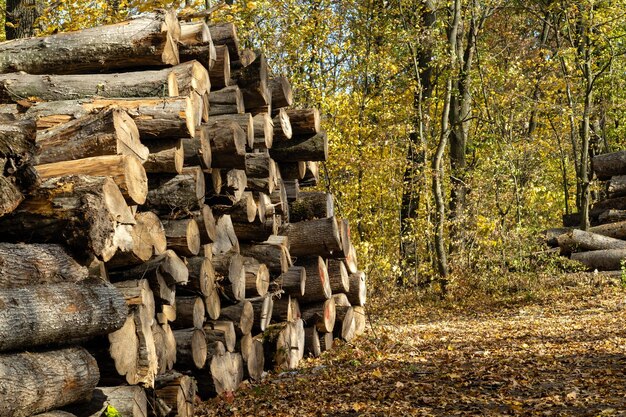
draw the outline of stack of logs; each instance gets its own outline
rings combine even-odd
[[[0,193],[0,353],[0,416],[28,416],[63,408],[54,415],[98,416],[110,406],[125,416],[193,416],[195,398],[235,391],[244,378],[259,380],[267,369],[291,369],[308,353],[315,356],[332,347],[334,337],[350,340],[364,330],[365,274],[358,270],[348,222],[335,217],[331,194],[299,188],[318,185],[318,162],[327,160],[328,144],[317,109],[293,109],[291,86],[285,77],[270,78],[264,54],[240,48],[233,24],[207,25],[203,22],[179,22],[174,12],[156,11],[119,24],[38,38],[15,40],[0,44]]]
[[[592,160],[592,169],[597,179],[601,182],[601,195],[607,197],[600,199],[592,205],[589,214],[591,226],[585,231],[575,228],[580,222],[579,214],[567,215],[563,217],[564,227],[548,230],[547,241],[549,245],[559,250],[561,254],[582,263],[588,270],[607,271],[614,275],[621,276],[623,267],[623,262],[626,258],[626,150],[594,156]]]

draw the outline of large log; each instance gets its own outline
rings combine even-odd
[[[601,225],[592,227],[589,230],[590,232],[613,238],[620,239],[626,239],[626,221],[619,222]]]
[[[184,155],[184,165],[188,167],[193,166],[201,166],[203,169],[207,169],[211,168],[212,162],[212,154],[209,139],[199,130],[198,130],[195,137],[182,139]]]
[[[265,358],[263,342],[261,337],[253,337],[248,335],[249,342],[244,345],[243,342],[241,347],[242,353],[242,357],[245,363],[244,372],[244,377],[257,381],[262,380],[265,362]]]
[[[290,252],[292,256],[309,256],[316,255],[329,257],[333,256],[342,249],[338,225],[334,217],[286,224],[281,231],[282,235],[288,236],[290,244]]]
[[[209,96],[210,106],[210,116],[216,116],[232,114],[241,114],[245,113],[245,109],[243,100],[243,96],[238,86],[229,86],[216,91],[212,91]]]
[[[273,122],[273,140],[280,141],[288,140],[292,138],[293,134],[289,118],[285,109],[279,109],[279,110],[272,120]]]
[[[181,417],[193,417],[195,414],[195,406],[197,385],[194,379],[190,376],[181,374],[175,371],[173,371],[159,376],[155,382],[154,399],[153,397],[155,414],[159,417],[164,417],[169,415],[173,415]],[[167,411],[162,409],[166,407]]]
[[[199,393],[202,398],[206,398],[210,395],[220,395],[236,391],[243,379],[243,362],[241,354],[229,352],[217,352],[211,359],[208,375],[206,370],[199,372],[197,376]]]
[[[254,244],[240,244],[240,251],[243,256],[252,257],[265,264],[271,273],[278,273],[278,274],[286,272],[291,265],[291,259],[289,250],[283,245],[266,242]]]
[[[319,165],[317,161],[306,161],[306,168],[305,175],[299,183],[301,187],[313,187],[318,185],[319,181]]]
[[[21,191],[10,179],[0,175],[0,217],[5,214],[9,213],[15,210],[24,199],[24,195]]]
[[[211,205],[232,205],[238,202],[243,197],[247,184],[247,177],[244,170],[232,169],[227,171],[221,170],[221,180],[222,186],[219,195],[207,195],[206,202]]]
[[[273,143],[274,124],[272,119],[268,113],[259,113],[253,116],[254,134],[254,138],[253,149],[258,149],[262,150],[271,148]]]
[[[212,263],[215,269],[225,280],[222,285],[225,297],[231,301],[240,301],[244,299],[245,295],[245,279],[244,258],[239,253],[233,252],[229,252],[221,254],[215,254],[212,259]]]
[[[623,261],[626,257],[626,249],[606,249],[604,250],[597,250],[585,252],[573,253],[572,252],[571,259],[578,261],[585,265],[588,269],[592,270],[596,269],[600,271],[606,271],[621,270]]]
[[[211,164],[213,168],[228,168],[226,169],[236,168],[243,169],[245,165],[245,161],[244,157],[247,140],[247,135],[238,123],[228,120],[215,120],[217,121],[202,125],[202,133],[210,143],[212,157]]]
[[[253,115],[250,113],[245,113],[241,114],[230,114],[218,115],[211,118],[214,121],[224,121],[233,122],[239,125],[243,131],[245,135],[246,141],[246,145],[248,149],[252,149],[254,145],[254,124]]]
[[[270,278],[269,271],[266,265],[257,261],[255,258],[249,257],[242,258],[245,272],[245,295],[247,298],[266,295],[268,291]]]
[[[600,180],[606,180],[613,176],[626,175],[626,151],[619,151],[611,153],[598,155],[592,158],[592,169]]]
[[[42,183],[41,187],[32,192],[27,199],[11,215],[0,217],[0,228],[4,239],[14,241],[54,242],[67,244],[83,252],[87,250],[107,261],[117,251],[113,241],[118,221],[133,223],[133,217],[118,188],[109,177],[68,176],[64,177],[51,178]]]
[[[176,296],[176,320],[172,322],[172,327],[175,329],[196,328],[201,329],[203,326],[205,315],[205,306],[202,298],[195,296]]]
[[[188,267],[183,260],[176,255],[173,250],[167,250],[162,254],[151,259],[150,260],[132,268],[125,268],[118,270],[110,270],[109,274],[112,281],[124,281],[141,277],[153,281],[158,274],[163,279],[166,285],[185,284],[188,282],[190,272]]]
[[[216,58],[213,67],[209,69],[209,74],[211,82],[211,86],[213,91],[221,89],[230,85],[230,54],[227,46],[223,45],[215,46]],[[242,96],[241,100],[243,100]]]
[[[293,322],[289,322],[282,324],[271,330],[267,336],[269,342],[275,342],[275,346],[270,346],[274,355],[273,359],[276,367],[282,370],[295,369],[304,355],[305,334],[303,321],[299,319]]]
[[[287,109],[287,114],[291,123],[292,129],[294,136],[301,135],[313,135],[320,132],[321,121],[319,111],[315,107],[310,109]]]
[[[290,82],[287,78],[283,76],[279,76],[271,79],[268,82],[268,86],[271,92],[271,101],[273,109],[280,109],[284,107],[290,107],[293,103],[293,94]]]
[[[204,175],[200,167],[186,167],[181,174],[175,176],[169,175],[150,175],[149,180],[149,191],[147,196],[146,207],[151,210],[170,215],[180,212],[188,212],[201,209],[204,205],[205,188]]]
[[[220,316],[222,320],[228,320],[233,322],[236,331],[239,336],[243,335],[250,334],[252,330],[254,319],[254,310],[250,301],[245,300],[231,306],[223,307]]]
[[[43,180],[55,177],[71,175],[110,176],[115,182],[126,199],[133,204],[142,204],[146,201],[146,197],[148,193],[148,183],[146,173],[140,161],[133,156],[125,155],[113,155],[109,156],[98,156],[68,161],[63,161],[39,165],[35,168]]]
[[[149,142],[147,146],[150,152],[144,166],[146,173],[151,174],[181,174],[185,163],[185,150],[183,147],[183,140],[179,139],[167,139]]]
[[[63,282],[77,282],[87,278],[88,270],[76,262],[65,250],[62,246],[53,244],[22,244],[0,243],[0,288],[7,288],[48,284]]]
[[[335,325],[336,310],[335,299],[331,297],[330,299],[320,302],[300,306],[301,318],[307,326],[316,326],[319,332],[332,332]]]
[[[296,162],[281,162],[279,166],[279,171],[283,180],[302,180],[306,174],[307,168],[307,163],[304,161],[300,161]]]
[[[272,284],[276,286],[276,290],[282,290],[287,294],[300,299],[305,294],[306,286],[306,269],[301,266],[290,266],[288,270],[280,275]]]
[[[0,402],[2,406],[0,412],[1,416],[24,417],[52,410],[72,403],[89,400],[98,382],[100,375],[96,361],[85,349],[77,347],[39,352],[10,353],[0,355]]]
[[[252,299],[248,299],[252,305],[254,313],[253,329],[261,332],[265,331],[270,324],[272,318],[273,306],[273,299],[272,294],[269,293],[262,297],[257,297]]]
[[[309,354],[313,357],[318,357],[321,355],[320,336],[316,326],[305,327],[305,354]]]
[[[235,25],[232,23],[222,23],[218,24],[212,25],[209,28],[212,40],[215,45],[225,45],[228,49],[231,61],[236,61],[240,59],[239,39],[238,39]]]
[[[188,219],[164,220],[163,225],[167,242],[168,249],[173,249],[178,255],[188,257],[198,255],[201,248],[199,226],[193,218]]]
[[[297,263],[298,266],[303,266],[306,271],[306,283],[304,295],[300,298],[303,303],[309,303],[322,301],[331,297],[332,293],[328,271],[324,259],[318,256],[314,257],[306,257],[298,258]]]
[[[99,26],[78,31],[57,34],[41,38],[30,38],[18,39],[0,44],[0,73],[22,71],[33,74],[60,74],[108,71],[123,68],[175,65],[179,63],[178,49],[176,43],[180,34],[180,29],[174,12],[162,13],[158,12],[139,16],[131,20],[112,25]]]
[[[290,221],[294,223],[302,221],[332,217],[334,216],[334,206],[332,194],[324,192],[319,192],[315,191],[309,192],[302,192],[301,190],[296,200],[289,203],[289,209]]]
[[[0,290],[0,305],[11,306],[0,311],[0,347],[1,351],[20,349],[52,343],[61,343],[78,338],[89,338],[110,333],[122,327],[126,318],[127,310],[126,303],[118,290],[110,284],[99,280],[87,280],[79,283],[62,283]]]
[[[210,30],[204,22],[188,22],[181,25],[181,34],[179,48],[179,54],[181,62],[196,60],[209,70],[213,67],[216,60],[216,49],[211,38]]]
[[[264,54],[255,52],[253,57],[247,65],[231,70],[231,77],[242,90],[246,110],[255,114],[262,112],[270,113],[268,112],[272,96],[267,83],[267,63]]]
[[[327,259],[327,270],[331,289],[333,293],[344,293],[349,291],[349,277],[347,269],[345,265],[344,261],[335,259]]]
[[[208,72],[205,67],[196,61],[189,61],[171,68],[172,73],[176,80],[176,89],[171,92],[170,96],[185,96],[195,92],[201,97],[210,90],[210,81]]]
[[[177,354],[176,363],[177,369],[200,369],[204,367],[207,359],[207,343],[203,329],[194,328],[174,330],[177,347],[176,348]]]
[[[112,407],[121,415],[125,417],[148,417],[148,413],[147,398],[144,389],[138,386],[116,386],[112,387],[98,387],[93,391],[90,401],[71,405],[65,408],[73,413],[78,417],[99,417],[106,414],[108,407]]]
[[[257,219],[250,223],[248,222],[244,223],[240,222],[233,223],[234,230],[239,240],[243,242],[262,242],[269,238],[269,237],[278,233],[281,221],[279,216],[273,216],[267,219],[263,222]]]
[[[239,242],[235,233],[230,215],[222,215],[216,218],[216,238],[213,243],[212,248],[212,253],[214,254],[225,253],[230,251],[239,252],[240,250]]]
[[[349,306],[336,306],[336,320],[335,327],[333,332],[337,338],[338,337],[347,342],[350,342],[355,336],[356,326],[355,324],[354,311],[353,307]]]
[[[214,342],[219,341],[225,346],[226,350],[231,352],[235,350],[237,339],[237,335],[233,321],[224,320],[219,321],[209,321],[204,325],[203,329],[205,333],[207,341],[210,344]]]
[[[328,139],[325,132],[321,132],[310,136],[295,136],[290,140],[275,143],[270,151],[272,158],[279,162],[317,161],[326,161],[328,158]]]
[[[599,214],[598,219],[599,224],[603,224],[620,222],[626,220],[626,210],[616,210],[610,209]]]
[[[557,240],[562,252],[567,253],[585,251],[590,251],[606,249],[626,249],[626,241],[605,236],[590,232],[575,229],[558,237]]]
[[[37,144],[39,148],[38,163],[42,164],[103,155],[133,155],[143,162],[147,159],[149,151],[140,141],[138,130],[135,123],[129,115],[122,110],[108,109],[93,114],[84,111],[75,118],[65,123],[59,124],[37,134]],[[39,116],[38,125],[44,120],[45,126],[51,125],[45,117]],[[58,120],[61,109],[51,116]]]
[[[367,320],[365,309],[363,306],[353,306],[354,313],[355,327],[355,335],[358,336],[365,332],[366,324],[366,318]]]
[[[347,295],[350,302],[353,306],[364,306],[366,302],[367,291],[366,282],[366,277],[365,273],[361,271],[357,271],[356,273],[352,273],[349,277],[350,283],[349,287],[350,287],[349,291]]]

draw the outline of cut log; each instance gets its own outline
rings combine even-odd
[[[135,265],[145,262],[151,258],[155,252],[162,254],[166,249],[166,239],[162,224],[159,219],[154,213],[148,212],[144,212],[135,214],[135,225],[131,226],[119,226],[116,230],[116,236],[119,241],[118,232],[122,227],[129,228],[128,235],[129,240],[125,246],[117,242],[118,251],[107,263],[107,267],[112,268],[117,268]]]
[[[359,336],[365,332],[366,324],[366,316],[365,307],[360,306],[353,307],[355,326],[355,336]]]
[[[216,226],[216,239],[213,243],[212,248],[212,254],[226,253],[231,251],[240,252],[240,248],[238,240],[233,227],[232,221],[229,215],[222,215],[217,217]]]
[[[117,386],[113,387],[97,387],[93,392],[89,401],[84,403],[74,404],[64,408],[70,411],[75,415],[81,417],[99,417],[106,414],[107,409],[110,405],[121,415],[125,417],[148,417],[148,410],[146,393],[140,386]]]
[[[267,81],[267,63],[264,54],[260,53],[255,53],[254,59],[246,66],[232,69],[231,76],[233,80],[242,90],[244,98],[245,107],[250,110],[260,108],[271,104],[271,93],[268,88]]]
[[[0,355],[0,374],[4,376],[0,381],[0,400],[3,416],[25,417],[55,409],[72,403],[89,400],[98,382],[100,375],[96,361],[84,348],[74,347],[64,349],[36,352],[13,353]]]
[[[222,320],[227,320],[233,322],[238,336],[246,335],[251,333],[255,316],[253,307],[250,301],[243,300],[242,302],[222,308],[220,316]]]
[[[235,122],[228,120],[220,120],[214,121],[212,117],[212,123],[202,125],[202,134],[206,137],[210,144],[212,157],[211,164],[213,168],[224,168],[226,169],[237,168],[241,169],[245,167],[245,149],[247,142],[247,133]]]
[[[244,372],[244,377],[249,378],[255,381],[260,381],[263,376],[265,361],[265,357],[263,342],[261,337],[256,337],[248,336],[250,340],[246,347],[242,346],[242,356],[245,363]],[[244,355],[244,348],[246,352]]]
[[[335,305],[338,306],[343,306],[345,307],[352,306],[348,299],[347,295],[344,293],[337,293],[332,296],[335,300]]]
[[[287,294],[300,299],[305,294],[306,282],[306,269],[301,266],[290,266],[286,272],[281,274],[272,284],[276,286],[276,290],[282,290]]]
[[[268,113],[258,113],[253,117],[254,137],[253,149],[259,149],[263,150],[272,148],[273,140],[274,125],[272,119]]]
[[[254,191],[262,192],[270,195],[274,190],[276,183],[276,175],[277,175],[274,162],[269,155],[261,153],[249,153],[245,155],[245,170],[247,178],[247,188]]]
[[[214,121],[222,121],[233,122],[237,124],[244,132],[246,141],[246,145],[248,149],[252,149],[254,145],[254,121],[252,113],[244,113],[242,114],[232,114],[218,115],[211,118]]]
[[[187,167],[183,169],[183,173],[175,176],[169,175],[151,175],[149,179],[149,190],[146,201],[146,208],[161,213],[171,215],[178,211],[183,212],[198,210],[204,206],[205,188],[204,175],[200,167]]]
[[[321,355],[320,336],[316,326],[310,326],[305,328],[305,354],[309,354],[313,357],[318,357]]]
[[[129,309],[131,310],[139,306],[143,306],[146,312],[146,315],[150,317],[154,316],[155,312],[155,302],[153,294],[150,288],[149,283],[146,279],[132,280],[118,282],[113,284],[118,290],[124,298]],[[125,321],[127,317],[125,315],[124,320]]]
[[[251,191],[245,191],[240,199],[232,205],[214,205],[213,208],[217,214],[228,214],[233,222],[237,222],[244,223],[253,222],[257,214],[257,205]]]
[[[286,272],[291,265],[291,259],[289,251],[283,243],[267,241],[259,244],[249,244],[241,245],[241,255],[252,257],[256,259],[260,262],[266,264],[271,273],[278,273],[278,274]]]
[[[213,91],[221,89],[230,85],[230,54],[227,46],[223,45],[215,45],[216,57],[213,67],[209,71],[211,86]],[[211,96],[214,95],[212,91]],[[237,111],[232,113],[238,113]]]
[[[601,225],[589,228],[589,232],[590,232],[613,238],[620,239],[626,239],[626,221],[621,221],[623,222],[619,222]]]
[[[62,282],[76,282],[86,279],[88,275],[88,270],[76,262],[65,250],[62,246],[53,244],[22,244],[0,243],[0,288],[9,288],[57,283]]]
[[[283,179],[278,178],[277,185],[273,193],[270,195],[270,199],[274,207],[275,214],[280,214],[282,219],[284,223],[288,223],[290,221],[289,204],[287,196],[286,187]]]
[[[336,310],[335,302],[334,298],[330,298],[330,299],[320,302],[300,306],[301,318],[307,326],[316,326],[319,332],[332,332],[335,326]]]
[[[245,270],[243,264],[243,257],[239,254],[235,252],[229,252],[221,254],[215,254],[212,259],[212,263],[217,273],[226,279],[222,282],[224,294],[228,300],[235,302],[243,300],[245,297]]]
[[[19,349],[53,343],[61,343],[74,338],[90,338],[112,332],[122,327],[126,318],[127,307],[123,297],[115,287],[100,280],[88,280],[78,283],[60,283],[28,287],[4,289],[0,291],[0,305],[11,306],[0,312],[0,332],[3,336],[0,342],[0,351]]]
[[[268,86],[271,92],[271,101],[273,109],[280,109],[284,107],[290,107],[293,103],[293,94],[290,82],[287,78],[283,76],[279,76],[271,79],[268,82]],[[319,112],[318,114],[318,120],[319,118]],[[319,121],[318,124],[319,127]]]
[[[139,132],[133,119],[123,110],[109,109],[91,114],[85,111],[75,119],[39,133],[36,138],[39,149],[38,163],[43,164],[103,155],[129,155],[137,157],[141,162],[146,161],[149,151],[139,140]],[[57,120],[61,117],[58,111],[55,115],[43,117],[39,114],[38,126],[42,124],[46,126],[51,125],[50,118]]]
[[[180,30],[174,12],[145,14],[118,24],[101,26],[39,38],[16,39],[0,46],[0,73],[22,71],[33,74],[59,74],[100,72],[124,68],[175,65],[179,63],[178,49],[176,42]]]
[[[209,97],[210,105],[210,116],[217,116],[233,114],[245,114],[245,109],[243,100],[243,96],[238,86],[231,86],[212,92]]]
[[[298,180],[283,180],[282,185],[284,188],[287,199],[287,202],[292,202],[298,199],[300,190],[299,189],[299,184]]]
[[[309,303],[322,301],[331,297],[332,295],[331,287],[326,263],[322,257],[303,257],[297,259],[297,264],[304,267],[306,271],[306,285],[304,295],[300,298],[303,303]]]
[[[292,129],[294,136],[303,135],[313,135],[320,132],[321,122],[320,114],[318,109],[314,108],[310,109],[287,109],[287,114],[291,123]]]
[[[355,326],[354,311],[352,307],[348,306],[336,306],[336,319],[334,331],[335,336],[336,336],[349,343],[355,336]]]
[[[213,321],[205,323],[203,328],[205,332],[207,343],[211,343],[219,341],[223,344],[227,351],[233,352],[236,346],[237,338],[234,323],[231,321],[221,320],[223,321]]]
[[[113,242],[117,222],[123,220],[132,222],[132,216],[118,188],[109,177],[68,176],[48,179],[36,190],[11,214],[0,218],[0,230],[2,230],[4,240],[22,241],[26,238],[31,241],[64,243],[83,252],[87,250],[106,261],[115,253],[116,247]]]
[[[282,179],[285,180],[295,180],[293,179],[302,180],[306,174],[307,168],[307,163],[304,161],[300,161],[296,162],[281,162],[279,166],[279,171]]]
[[[215,283],[216,279],[215,275],[215,271],[209,257],[201,256],[196,256],[187,258],[187,265],[189,272],[189,281],[185,288],[196,292],[205,296],[209,296],[215,288]]]
[[[0,217],[15,210],[24,199],[24,195],[22,193],[14,183],[9,179],[1,175],[0,176]]]
[[[176,78],[176,90],[170,92],[170,96],[185,96],[190,95],[193,91],[201,97],[210,90],[210,81],[208,73],[205,67],[196,61],[189,61],[171,68],[172,77]]]
[[[567,253],[585,251],[590,251],[608,249],[626,249],[626,241],[576,229],[571,231],[558,237],[558,243],[561,249],[562,253]]]
[[[257,297],[252,299],[248,299],[252,305],[254,311],[253,330],[261,331],[262,332],[266,330],[270,323],[272,318],[273,304],[273,299],[271,294],[267,294],[263,297]]]
[[[626,259],[626,249],[607,249],[603,250],[597,250],[585,252],[573,253],[571,255],[571,259],[578,261],[585,265],[590,270],[609,271],[621,269],[623,260]]]
[[[626,210],[608,210],[603,212],[598,216],[598,220],[599,224],[603,224],[619,222],[626,220]]]
[[[350,289],[347,294],[350,302],[353,306],[364,306],[366,302],[367,291],[366,282],[366,276],[364,272],[358,270],[358,272],[350,274],[349,278],[350,282]]]
[[[172,327],[175,329],[195,328],[202,329],[205,316],[205,307],[203,299],[201,297],[191,296],[176,296],[176,320],[172,322]]]
[[[275,322],[280,322],[287,321],[291,322],[301,318],[301,314],[298,299],[294,297],[294,298],[288,295],[284,295],[280,297],[275,299],[273,303],[272,318]]]
[[[289,322],[277,325],[269,331],[267,333],[264,339],[270,343],[268,347],[272,348],[271,352],[274,352],[273,359],[277,368],[283,370],[295,369],[304,355],[305,333],[302,319],[293,322]]]
[[[356,251],[355,247],[351,244],[348,253],[344,260],[346,267],[349,273],[356,273],[358,270],[358,264]]]
[[[309,220],[327,218],[334,216],[334,206],[332,194],[324,192],[303,192],[301,191],[298,196],[298,199],[289,203],[289,207],[290,221],[294,223]]]
[[[167,248],[175,251],[178,255],[188,257],[198,255],[201,247],[200,238],[200,233],[196,220],[192,219],[169,220],[163,221],[163,225],[167,241]]]
[[[327,259],[327,268],[328,276],[332,293],[347,293],[349,290],[349,286],[350,284],[348,272],[344,262],[341,260],[331,259]],[[626,248],[626,241],[625,246]]]
[[[325,132],[321,132],[311,136],[298,136],[294,135],[291,140],[279,142],[275,143],[270,150],[270,154],[272,158],[279,162],[318,161],[326,161],[328,158],[328,139]]]
[[[265,296],[268,292],[270,276],[269,271],[266,265],[258,262],[255,258],[249,257],[243,257],[243,263],[246,277],[245,286],[245,296],[248,298],[259,296]]]
[[[334,339],[332,331],[327,333],[320,333],[320,347],[323,353],[324,352],[330,350],[332,350],[334,346]]]
[[[201,397],[206,398],[210,395],[222,395],[226,393],[231,393],[236,391],[243,379],[243,361],[240,353],[224,352],[213,355],[209,369],[211,375],[206,375],[206,372],[201,374],[202,376],[198,377],[198,383],[199,393]]]
[[[243,242],[262,242],[269,238],[272,235],[278,234],[280,223],[280,216],[273,216],[264,222],[257,220],[251,223],[233,223],[234,230],[239,240]]]
[[[114,155],[110,156],[98,156],[68,161],[64,161],[40,165],[35,168],[43,180],[55,177],[66,175],[110,176],[115,182],[126,199],[133,204],[142,204],[146,201],[146,197],[148,193],[148,183],[146,173],[141,163],[137,158],[127,155]]]
[[[217,236],[216,223],[211,207],[205,204],[201,210],[191,212],[191,215],[197,223],[199,228],[200,234],[200,239],[202,245],[207,244],[212,242],[216,240]]]
[[[193,417],[195,414],[195,405],[197,386],[195,380],[190,376],[181,374],[175,371],[160,375],[155,382],[154,398],[156,415],[158,416],[173,415],[181,417]],[[169,410],[167,414],[163,413],[160,414],[158,410],[165,407]]]
[[[191,328],[189,329],[173,330],[176,341],[176,349],[177,353],[176,362],[177,369],[200,369],[204,367],[207,359],[207,343],[203,329]]]
[[[231,206],[239,201],[242,197],[246,189],[247,183],[247,177],[244,170],[232,169],[227,171],[222,170],[221,173],[222,179],[221,194],[217,195],[208,195],[206,199],[207,203],[213,206]]]
[[[617,197],[626,195],[626,175],[620,175],[616,176],[613,176],[608,182],[607,190],[610,197]]]
[[[615,152],[606,154],[598,155],[592,158],[592,168],[596,175],[601,180],[606,180],[613,176],[626,175],[626,151]]]
[[[303,179],[299,181],[300,187],[313,187],[318,185],[319,181],[319,166],[318,162],[314,161],[306,161],[306,171]]]
[[[225,45],[228,49],[231,61],[235,61],[239,60],[239,42],[236,31],[236,26],[232,23],[220,23],[222,24],[211,25],[209,28],[212,40],[215,45]]]
[[[316,255],[329,257],[342,250],[340,238],[339,230],[335,217],[320,219],[286,224],[281,231],[282,235],[288,236],[290,244],[290,252],[292,256],[307,256]]]
[[[279,110],[272,120],[273,122],[273,139],[277,141],[283,141],[291,139],[293,135],[289,118],[285,109],[279,109]]]
[[[210,168],[212,163],[212,156],[210,144],[207,137],[199,130],[195,138],[186,138],[182,140],[184,155],[184,165],[189,167],[194,166],[199,166],[205,169]]]
[[[147,160],[144,164],[144,168],[148,174],[182,174],[185,157],[183,143],[181,139],[172,139],[170,140],[161,140],[149,143],[148,148],[150,153]]]
[[[210,31],[204,22],[188,22],[181,25],[181,35],[179,47],[180,62],[196,60],[206,67],[208,70],[214,66],[216,59],[216,49],[212,41]]]
[[[120,270],[113,270],[109,271],[110,277],[112,281],[124,281],[141,277],[152,281],[157,275],[161,277],[166,285],[185,284],[189,281],[191,263],[187,266],[184,261],[179,258],[173,250],[167,250],[162,254],[157,256],[142,264],[132,268],[124,268]]]

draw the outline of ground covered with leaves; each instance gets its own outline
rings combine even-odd
[[[370,326],[365,334],[351,344],[341,344],[318,359],[307,359],[296,372],[272,373],[262,383],[244,384],[233,400],[218,398],[202,404],[198,416],[472,416],[529,415],[562,416],[626,416],[626,292],[622,287],[607,280],[591,280],[558,287],[538,297],[441,302],[424,301],[409,293],[396,295],[393,304],[387,300],[376,305],[370,311]]]

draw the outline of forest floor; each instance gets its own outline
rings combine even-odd
[[[438,303],[419,300],[409,294],[396,295],[393,304],[379,299],[370,310],[368,331],[350,344],[340,343],[338,347],[316,359],[306,359],[296,371],[270,374],[262,383],[246,384],[229,400],[218,398],[202,404],[199,416],[489,416],[512,415],[563,416],[626,416],[626,290],[608,280],[581,278],[581,282],[556,287],[538,296],[482,299]]]

